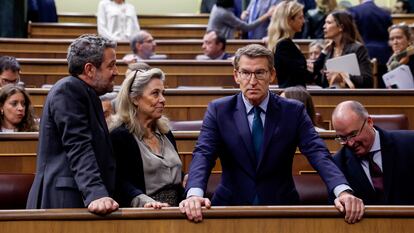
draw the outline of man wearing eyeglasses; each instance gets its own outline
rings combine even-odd
[[[345,212],[345,220],[350,223],[354,223],[361,219],[364,211],[364,206],[361,200],[348,192],[348,183],[340,171],[334,164],[328,150],[316,131],[305,109],[304,105],[294,100],[285,99],[269,92],[269,85],[275,80],[276,74],[273,64],[273,55],[271,51],[260,45],[253,44],[239,49],[236,53],[234,60],[234,81],[240,85],[241,93],[218,99],[210,103],[206,112],[196,146],[193,153],[186,190],[187,199],[180,203],[180,210],[187,215],[188,219],[197,222],[202,220],[201,206],[222,205],[299,205],[299,197],[292,178],[292,169],[293,157],[298,146],[327,184],[329,191],[336,194],[335,205],[341,212]],[[209,176],[218,156],[220,160],[222,169],[221,181],[217,188],[211,201],[203,197]]]
[[[4,56],[0,57],[0,87],[4,86],[8,84],[18,84],[20,80],[20,74],[19,76],[20,70],[20,66],[16,59],[14,57],[8,56]]]
[[[386,131],[374,126],[374,123],[367,111],[359,102],[353,101],[346,101],[339,104],[334,111],[332,117],[332,123],[337,135],[336,140],[344,146],[334,157],[334,161],[344,174],[349,182],[354,192],[354,195],[362,199],[365,204],[376,205],[388,204],[393,205],[414,205],[414,186],[411,184],[414,179],[414,133],[410,131]]]
[[[156,44],[156,43],[152,35],[148,32],[144,30],[140,30],[133,36],[130,42],[130,46],[133,53],[125,55],[122,60],[126,63],[128,63],[126,64],[135,63],[142,60],[154,60],[165,59],[168,57],[164,54],[155,54]]]

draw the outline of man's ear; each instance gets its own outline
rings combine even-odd
[[[237,84],[241,84],[240,83],[238,76],[239,74],[237,70],[235,68],[233,71],[233,75],[234,79]]]
[[[275,81],[276,77],[276,72],[275,68],[274,68],[270,70],[270,83],[273,83]]]
[[[96,71],[96,67],[92,64],[90,63],[86,63],[84,67],[84,74],[89,78],[95,77],[94,76]]]

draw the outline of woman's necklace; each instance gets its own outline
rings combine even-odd
[[[334,57],[337,57],[342,55],[342,48],[340,48],[334,47]]]

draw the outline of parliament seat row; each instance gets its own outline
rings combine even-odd
[[[149,25],[155,25],[178,24],[207,24],[208,22],[209,14],[165,14],[161,15],[137,15],[140,25],[144,26]],[[72,13],[58,13],[58,22],[63,23],[96,23],[96,17],[94,14]],[[414,23],[414,14],[392,14],[392,20],[393,24],[397,24],[403,22],[410,24]]]
[[[0,55],[14,56],[20,58],[66,58],[68,47],[74,39],[58,39],[14,38],[0,38]],[[169,59],[194,59],[196,55],[203,54],[203,51],[201,47],[203,42],[201,39],[160,39],[156,38],[157,47],[156,48],[156,53],[161,54],[166,54]],[[261,40],[241,40],[233,39],[227,41],[226,48],[226,53],[234,54],[236,50],[249,44],[260,44],[264,45]],[[117,58],[121,60],[123,56],[132,52],[131,50],[129,41],[121,41],[117,43]],[[293,40],[301,47],[301,51],[305,54],[308,54],[308,46],[313,40],[308,39],[304,40]]]
[[[137,15],[139,22],[139,26],[159,25],[182,24],[202,24],[207,25],[209,17],[209,14],[202,14],[180,13],[170,13],[168,14],[149,14]],[[68,12],[69,13],[58,13],[58,23],[91,23],[96,24],[97,22],[95,14],[72,13]]]
[[[78,37],[83,34],[97,34],[97,24],[75,23],[35,23],[29,22],[28,31],[28,37],[33,38],[62,38],[73,39]],[[172,24],[170,25],[152,25],[142,26],[141,29],[145,30],[152,34],[154,38],[161,39],[201,39],[205,33],[207,28],[207,25],[191,24]]]
[[[25,209],[27,199],[34,177],[34,173],[0,173],[0,209]],[[293,176],[296,187],[299,194],[302,205],[321,205],[328,204],[328,196],[325,184],[324,184],[318,174],[302,174]],[[207,187],[206,196],[211,199],[216,188],[220,182],[221,174],[222,173],[216,172],[211,174]]]
[[[404,114],[409,120],[414,118],[414,90],[378,89],[308,89],[312,96],[316,111],[321,115],[325,129],[331,129],[331,115],[334,108],[341,102],[347,100],[355,100],[361,102],[367,109],[370,114]],[[165,93],[166,102],[165,109],[165,114],[173,121],[191,121],[203,119],[208,103],[215,99],[235,94],[239,92],[238,88],[230,89],[196,88],[178,89],[174,88],[172,89],[166,88]],[[49,89],[27,88],[29,93],[37,115],[40,116],[42,111],[44,102]],[[283,90],[272,88],[271,91],[275,93],[279,93]],[[408,129],[414,130],[414,124],[409,124]]]

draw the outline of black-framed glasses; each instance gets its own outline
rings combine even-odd
[[[250,80],[254,73],[255,78],[259,80],[263,80],[267,78],[267,73],[270,71],[266,70],[258,70],[253,72],[242,70],[243,71],[238,71],[240,78],[246,80]]]
[[[336,141],[343,145],[347,143],[349,141],[361,134],[362,131],[366,123],[367,119],[365,119],[360,129],[352,132],[348,135],[347,136],[343,136],[337,135],[335,138]]]

